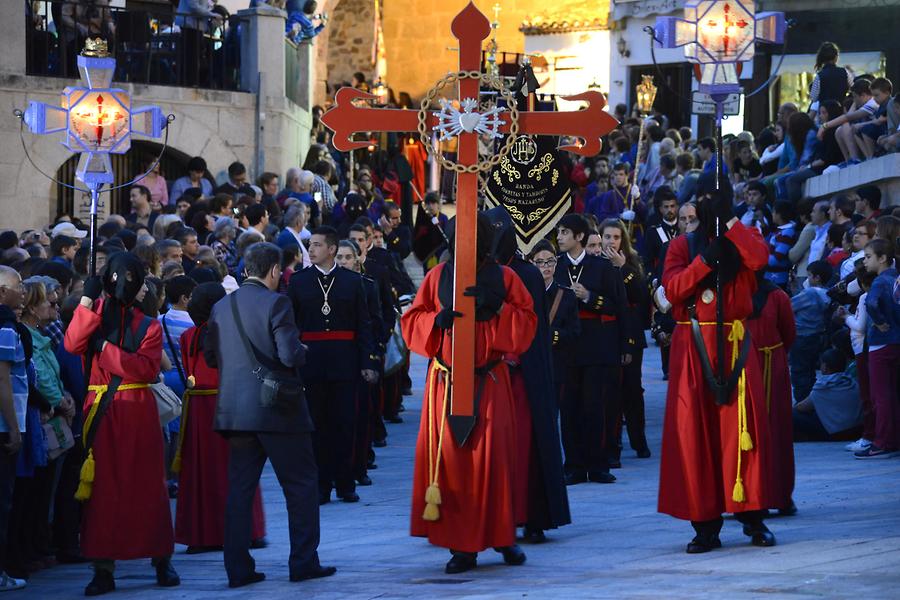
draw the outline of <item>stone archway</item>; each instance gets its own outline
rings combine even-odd
[[[314,42],[316,49],[316,64],[320,66],[317,73],[317,84],[313,99],[316,104],[322,104],[329,99],[328,88],[350,81],[354,72],[362,72],[370,82],[376,76],[376,66],[373,55],[377,39],[377,22],[376,15],[383,3],[382,0],[328,0],[324,10],[330,14],[327,26]]]

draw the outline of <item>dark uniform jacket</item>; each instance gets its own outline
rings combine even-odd
[[[626,264],[620,270],[627,296],[627,303],[625,323],[627,324],[627,338],[626,343],[633,348],[647,348],[644,331],[650,327],[650,296],[646,281],[642,274],[630,265]]]
[[[561,286],[554,280],[545,292],[545,307],[547,311],[548,317],[556,298],[557,294],[561,294],[559,304],[550,326],[554,382],[558,385],[564,382],[566,370],[566,361],[571,351],[571,346],[577,339],[581,331],[581,326],[578,314],[578,300],[572,291]]]
[[[554,278],[562,286],[570,288],[578,281],[590,292],[586,301],[578,300],[579,317],[581,322],[581,331],[572,346],[567,364],[571,366],[586,366],[590,365],[617,366],[621,364],[621,355],[627,352],[627,327],[623,326],[626,314],[627,300],[623,280],[618,269],[605,259],[585,254],[578,265],[574,265],[566,252],[559,256]]]
[[[308,347],[306,364],[303,370],[304,380],[308,382],[333,382],[358,380],[361,369],[375,369],[378,358],[375,352],[374,339],[365,289],[360,275],[336,265],[328,274],[324,274],[314,265],[293,274],[288,286],[288,296],[292,304],[301,339]],[[328,291],[328,314],[324,314],[325,296],[323,288]]]

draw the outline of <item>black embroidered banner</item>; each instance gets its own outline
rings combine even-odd
[[[571,200],[569,180],[562,168],[557,149],[557,138],[552,136],[519,136],[510,152],[489,174],[486,184],[485,197],[489,207],[503,206],[510,215],[515,226],[519,250],[525,254],[554,227],[560,218],[570,210]]]

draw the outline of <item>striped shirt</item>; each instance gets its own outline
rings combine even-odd
[[[769,259],[764,276],[768,280],[777,285],[782,286],[787,285],[789,278],[789,273],[792,267],[792,263],[789,257],[789,252],[797,240],[798,234],[795,222],[790,222],[775,229],[769,236],[767,241],[769,248]]]
[[[195,325],[187,312],[172,308],[166,313],[157,317],[163,327],[163,348],[174,368],[164,373],[165,381],[179,396],[184,390],[184,385],[176,365],[180,365],[183,371],[182,357],[180,351],[180,339],[183,332]],[[187,372],[183,375],[187,378]]]
[[[26,422],[25,417],[28,398],[28,381],[24,347],[19,334],[15,327],[5,326],[0,329],[0,361],[9,362],[12,387],[13,403],[17,418],[19,430],[24,433],[26,429]],[[0,432],[10,432],[9,425],[1,415],[0,418]]]

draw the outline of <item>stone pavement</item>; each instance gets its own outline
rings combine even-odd
[[[735,521],[727,519],[722,534],[724,549],[703,555],[686,555],[683,550],[693,533],[688,524],[657,513],[658,465],[665,384],[660,378],[658,352],[652,347],[645,358],[645,385],[647,389],[647,429],[653,457],[642,461],[626,450],[614,485],[583,484],[569,488],[574,524],[550,533],[546,545],[524,546],[529,561],[521,567],[507,567],[492,550],[480,555],[479,569],[450,577],[442,572],[449,553],[408,535],[411,472],[425,362],[414,356],[412,371],[416,396],[406,398],[405,423],[389,426],[388,447],[378,451],[378,469],[369,473],[376,485],[358,489],[363,500],[358,504],[334,503],[322,507],[320,556],[323,564],[337,566],[339,572],[329,579],[293,584],[288,582],[286,516],[283,498],[272,471],[267,468],[262,479],[270,547],[254,552],[258,569],[268,574],[265,582],[239,590],[228,590],[220,553],[189,556],[178,546],[174,560],[184,583],[173,589],[156,588],[149,561],[120,562],[117,572],[118,591],[109,598],[195,598],[199,599],[292,598],[302,594],[317,598],[492,598],[756,598],[761,597],[900,598],[900,460],[856,461],[837,443],[798,444],[796,500],[800,512],[793,518],[773,518],[767,523],[777,536],[778,546],[765,549],[751,547]],[[25,591],[14,593],[10,600],[78,598],[91,575],[88,565],[58,567],[34,575]]]

